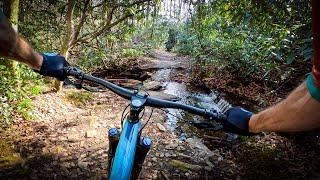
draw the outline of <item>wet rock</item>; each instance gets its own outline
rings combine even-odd
[[[159,130],[163,132],[167,131],[166,130],[166,129],[162,124],[158,123],[156,124]]]
[[[149,81],[151,82],[144,83],[143,87],[145,90],[149,90],[156,91],[162,88],[162,86],[160,82],[156,81]]]
[[[171,95],[163,92],[153,91],[146,91],[150,94],[148,95],[161,99],[175,101],[177,101],[181,99],[177,96]]]
[[[206,163],[208,161],[212,162],[221,161],[223,160],[223,158],[220,154],[218,150],[216,150],[212,152],[207,158]],[[209,165],[208,162],[207,164]]]
[[[189,138],[185,141],[188,143],[192,146],[197,148],[202,151],[208,154],[211,154],[212,153],[208,148],[207,146],[203,144],[201,140],[199,138],[193,137],[194,138]]]
[[[179,140],[184,141],[187,139],[187,134],[185,133],[181,133],[179,137]]]

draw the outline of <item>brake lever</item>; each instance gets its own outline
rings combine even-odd
[[[80,80],[80,82],[71,81],[69,78],[65,78],[64,82],[67,84],[70,84],[74,86],[78,89],[82,89],[84,87],[82,86],[84,73],[79,69],[78,68],[69,66],[70,67],[65,67],[64,69],[65,73],[69,76],[74,76],[75,78]]]

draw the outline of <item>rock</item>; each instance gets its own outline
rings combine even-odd
[[[97,122],[98,118],[97,116],[88,116],[87,118],[89,121],[89,125],[91,128],[95,128],[97,126]]]
[[[181,153],[178,153],[178,156],[189,159],[192,159],[192,157]]]
[[[177,149],[179,151],[184,151],[186,149],[182,146],[178,146]]]
[[[220,154],[218,150],[213,151],[207,158],[209,158],[205,161],[215,162],[218,161],[222,161],[223,159],[223,158]],[[209,165],[208,162],[207,164]]]
[[[84,170],[88,168],[88,163],[86,162],[80,161],[79,160],[78,165],[81,169],[85,169]]]
[[[170,150],[174,149],[178,147],[178,144],[176,143],[172,143],[170,144],[165,146],[165,149]]]
[[[156,124],[159,130],[163,132],[167,131],[166,130],[166,129],[162,124],[158,123]]]
[[[171,160],[170,165],[171,165],[177,168],[182,171],[187,172],[189,170],[198,171],[202,169],[202,167],[198,165],[189,164],[178,160]]]
[[[144,83],[143,87],[145,90],[149,90],[156,91],[162,88],[162,86],[160,82],[156,81],[149,81],[151,82]]]
[[[186,141],[187,137],[187,134],[185,133],[181,133],[179,137],[179,140],[184,141]]]
[[[147,91],[149,95],[157,98],[166,100],[177,101],[181,99],[177,96],[171,95],[163,92],[153,91]]]
[[[72,143],[75,142],[79,141],[79,138],[77,134],[69,134],[67,137],[68,142]]]
[[[169,180],[169,176],[167,175],[168,174],[163,171],[160,171],[161,174],[165,180]]]
[[[155,158],[154,156],[152,159],[153,162],[156,162],[157,160],[156,156]]]
[[[97,131],[95,130],[88,130],[86,133],[86,138],[92,138],[96,136],[97,136]]]
[[[132,79],[109,79],[107,80],[113,83],[117,84],[123,87],[135,89],[138,89],[142,84],[142,82],[138,80]]]
[[[206,160],[206,164],[210,167],[211,167],[211,168],[215,166],[208,160]]]
[[[194,138],[189,138],[185,141],[188,143],[192,146],[197,148],[209,155],[213,154],[212,153],[212,151],[210,151],[206,145],[204,145],[200,139],[196,137],[192,137]]]
[[[212,172],[212,167],[208,166],[205,166],[204,170],[205,168],[205,170],[210,172],[211,170]]]
[[[166,157],[170,157],[170,153],[165,153],[164,156]]]
[[[148,167],[151,167],[152,165],[151,161],[150,163],[149,161],[147,164]]]
[[[160,153],[159,157],[164,157],[164,153]]]

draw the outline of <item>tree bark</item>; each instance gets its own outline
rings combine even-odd
[[[64,56],[67,60],[69,57],[69,51],[70,43],[72,40],[72,32],[74,31],[73,18],[73,14],[75,6],[75,0],[70,0],[68,1],[67,12],[66,21],[67,24],[66,35],[62,43],[61,50],[60,49],[60,54]],[[54,88],[56,92],[57,91],[61,90],[62,86],[62,82],[58,81],[60,80],[55,80],[54,84]]]
[[[18,25],[19,7],[19,0],[4,0],[3,2],[3,6],[4,12],[10,22],[11,22],[12,26],[17,33],[18,31]],[[19,73],[18,66],[18,62],[10,59],[6,59],[5,62],[6,67],[9,69],[11,77],[12,79],[12,77],[18,80],[19,80]]]

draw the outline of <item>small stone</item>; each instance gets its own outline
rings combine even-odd
[[[153,162],[156,162],[157,160],[156,156],[155,158],[154,156],[152,159]]]
[[[208,166],[205,166],[204,170],[205,169],[207,171],[212,171],[212,167]]]
[[[149,161],[147,164],[148,167],[151,167],[152,165],[151,161],[150,163]]]
[[[177,157],[177,155],[175,154],[171,154],[171,157]]]
[[[212,163],[208,160],[207,159],[206,164],[210,167],[214,167],[213,163]]]
[[[164,153],[160,153],[159,157],[160,155],[160,157],[164,157]]]
[[[67,136],[68,142],[73,143],[73,142],[77,142],[79,139],[79,137],[75,134],[71,134]]]
[[[170,157],[170,153],[165,153],[164,157],[165,156],[166,157]]]
[[[80,161],[79,160],[78,165],[81,169],[87,169],[88,165],[88,163],[86,162]]]
[[[166,144],[165,149],[171,150],[176,148],[177,146],[178,148],[178,144],[177,143],[173,144],[174,143],[167,145]]]
[[[156,124],[159,130],[163,132],[167,131],[166,130],[166,129],[162,124],[158,123]]]
[[[86,133],[86,138],[92,138],[97,136],[97,131],[95,130],[88,130]]]
[[[184,147],[180,146],[178,146],[177,149],[179,151],[184,151],[186,149]]]
[[[157,133],[156,129],[152,129],[153,134]]]

